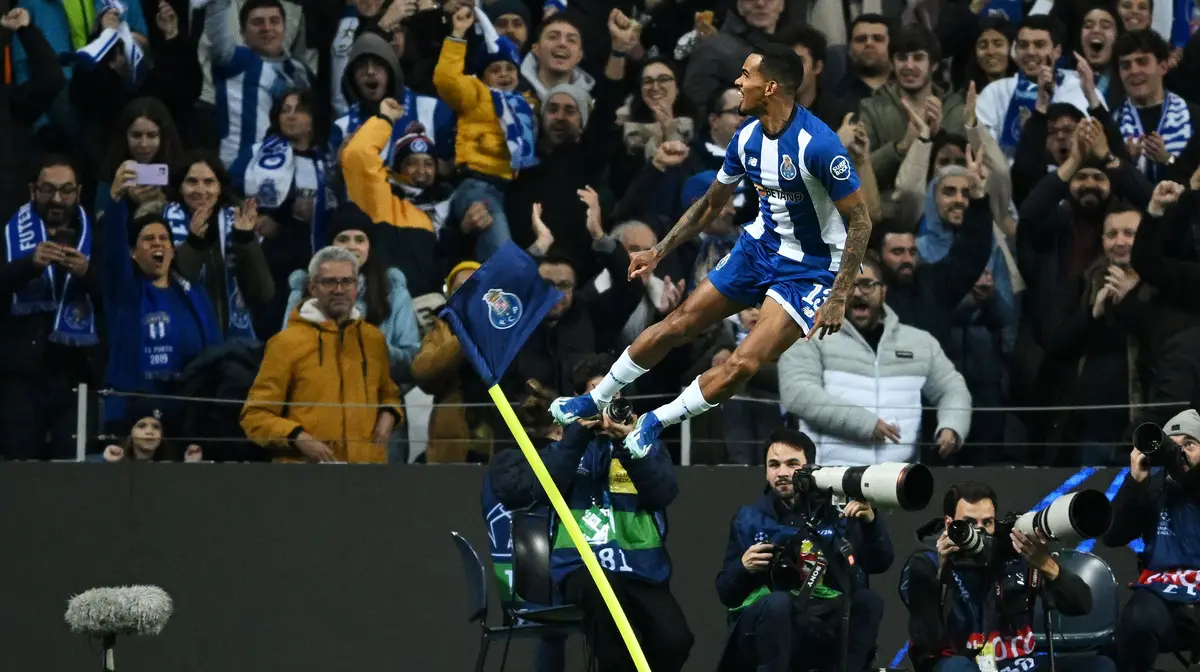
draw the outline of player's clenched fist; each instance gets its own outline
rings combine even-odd
[[[637,252],[630,256],[629,279],[632,280],[636,279],[647,280],[659,261],[659,256],[655,249],[650,249]]]

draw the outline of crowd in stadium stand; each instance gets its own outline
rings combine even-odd
[[[593,0],[190,0],[19,0],[0,12],[0,215],[6,218],[0,269],[0,459],[75,459],[80,385],[86,383],[86,451],[95,460],[422,462],[485,462],[513,440],[438,309],[472,272],[510,240],[537,259],[540,274],[564,295],[517,355],[501,383],[531,435],[551,436],[548,400],[581,392],[646,328],[677,308],[744,235],[753,235],[761,186],[745,182],[718,222],[662,261],[649,281],[629,280],[629,254],[654,246],[713,181],[743,117],[736,82],[746,56],[772,41],[794,49],[806,66],[796,101],[837,132],[860,178],[874,225],[869,258],[847,303],[846,327],[821,341],[799,342],[755,376],[740,396],[689,423],[690,462],[761,464],[763,440],[779,426],[799,427],[813,436],[821,464],[919,460],[935,464],[1120,465],[1127,459],[1129,431],[1141,421],[1162,422],[1200,398],[1200,117],[1200,12],[1190,3],[988,0],[640,0],[624,5]],[[756,324],[758,307],[748,306],[683,346],[625,392],[650,409],[733,352]],[[677,428],[662,437],[678,464],[683,441]]]

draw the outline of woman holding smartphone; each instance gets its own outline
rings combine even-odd
[[[147,214],[130,221],[128,192],[137,184],[136,162],[127,161],[119,167],[112,182],[111,205],[105,213],[103,296],[110,338],[105,385],[119,392],[158,395],[172,393],[180,372],[200,352],[222,341],[220,325],[204,287],[186,280],[175,268],[176,252],[168,222],[161,214]],[[126,433],[135,418],[126,417],[130,396],[117,394],[107,399],[104,414],[107,434]],[[166,415],[178,417],[172,402],[164,401]]]
[[[124,108],[114,126],[114,132],[101,169],[101,175],[112,176],[123,162],[132,161],[145,166],[169,166],[179,159],[182,152],[182,146],[179,134],[168,110],[158,99],[151,97],[142,97],[134,100]],[[166,201],[165,190],[166,180],[143,179],[139,176],[136,184],[128,190],[128,198],[136,205]],[[106,211],[111,202],[111,183],[104,178],[97,186],[94,212],[101,213]]]

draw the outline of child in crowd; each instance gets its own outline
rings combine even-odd
[[[453,15],[451,36],[446,38],[434,74],[434,83],[440,97],[448,103],[458,116],[456,159],[462,178],[451,200],[449,222],[461,222],[467,210],[474,203],[482,201],[491,217],[491,225],[479,231],[476,241],[476,257],[483,262],[511,237],[504,209],[504,191],[521,170],[537,165],[535,150],[537,130],[532,106],[516,89],[520,80],[519,74],[520,52],[510,38],[498,36],[487,17],[479,9],[461,8]],[[477,77],[465,74],[467,46],[464,35],[477,20],[488,43],[477,59]]]

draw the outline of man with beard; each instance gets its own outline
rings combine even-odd
[[[931,185],[933,196],[931,204],[941,222],[949,222],[955,229],[953,240],[943,255],[936,259],[922,259],[918,250],[916,233],[902,229],[885,229],[878,239],[876,249],[882,263],[883,280],[888,290],[889,304],[900,322],[930,332],[941,344],[947,344],[950,334],[950,314],[969,293],[987,264],[993,249],[992,218],[987,200],[986,183],[972,185],[969,175],[961,168],[949,167],[940,172]]]
[[[891,202],[890,196],[900,164],[914,142],[928,142],[941,128],[950,134],[965,136],[963,112],[965,102],[960,94],[934,90],[932,76],[942,57],[936,36],[922,25],[905,26],[891,39],[889,50],[896,81],[882,86],[861,104],[862,119],[869,132],[869,143],[872,148],[871,163],[882,192],[883,202]],[[920,138],[920,129],[910,121],[910,115],[918,115],[927,125],[929,136]]]
[[[926,522],[915,533],[923,548],[909,557],[900,576],[900,595],[908,611],[909,657],[916,672],[1040,671],[1049,668],[1069,672],[1115,672],[1112,661],[1101,655],[1056,655],[1052,661],[1039,653],[1034,632],[1035,604],[1040,591],[1031,584],[1031,572],[1036,570],[1043,589],[1062,617],[1085,616],[1093,610],[1092,592],[1085,580],[1058,563],[1043,535],[1027,535],[1015,529],[1005,536],[997,536],[997,496],[992,488],[981,482],[965,481],[952,485],[943,498],[943,515]],[[999,567],[990,566],[985,557],[959,548],[950,539],[951,525],[968,525],[979,538],[992,541],[990,547],[1008,546]]]
[[[592,264],[592,240],[582,223],[586,221],[586,207],[577,194],[589,185],[600,184],[611,154],[608,144],[617,109],[624,100],[624,80],[628,51],[637,43],[639,28],[627,19],[621,22],[609,20],[609,32],[613,47],[602,78],[596,81],[593,88],[594,98],[582,87],[572,83],[559,84],[547,90],[542,98],[540,136],[538,141],[539,165],[521,171],[509,188],[504,202],[513,241],[524,248],[535,242],[536,234],[531,217],[533,205],[540,202],[544,219],[560,249],[574,260],[589,260],[579,269],[581,277],[588,278],[600,269]],[[564,30],[571,24],[558,22],[552,25]]]
[[[813,463],[815,447],[809,436],[791,429],[776,429],[767,439],[765,453],[767,490],[753,504],[741,507],[732,521],[723,566],[716,580],[718,595],[735,621],[718,670],[727,671],[787,672],[792,669],[861,672],[871,664],[883,610],[883,598],[869,587],[868,576],[885,573],[894,560],[893,546],[883,521],[868,502],[853,500],[840,507],[823,494],[795,492],[792,474]],[[776,554],[796,552],[805,566],[795,585],[787,583],[786,569],[773,567]],[[827,563],[824,578],[801,597],[793,591],[818,562]],[[853,560],[847,561],[845,552],[834,551],[841,542],[853,548]],[[850,619],[844,640],[840,623],[843,613]],[[839,665],[844,647],[845,666]]]
[[[99,341],[95,309],[100,305],[101,277],[98,265],[91,263],[94,229],[87,213],[78,205],[80,190],[72,164],[65,157],[49,156],[42,161],[29,187],[30,201],[13,214],[4,230],[5,257],[0,258],[0,346],[5,354],[0,360],[0,459],[64,459],[74,455],[76,416],[75,385],[97,382],[94,357]]]
[[[1154,669],[1159,654],[1194,649],[1200,638],[1200,472],[1200,414],[1190,408],[1171,418],[1163,428],[1168,443],[1158,450],[1171,455],[1164,466],[1152,466],[1152,460],[1135,447],[1130,454],[1129,476],[1113,500],[1113,524],[1103,538],[1105,546],[1118,548],[1140,538],[1146,546],[1139,563],[1141,573],[1131,587],[1135,590],[1122,611],[1116,635],[1118,669],[1122,672],[1144,672]]]
[[[1200,108],[1164,88],[1164,78],[1168,69],[1169,45],[1152,30],[1123,34],[1116,42],[1115,52],[1119,65],[1121,81],[1129,98],[1113,115],[1132,158],[1153,183],[1175,174],[1173,167],[1195,133],[1195,124],[1200,123]]]
[[[783,354],[778,362],[781,406],[801,419],[805,429],[814,435],[819,465],[864,465],[917,460],[922,418],[922,396],[938,407],[935,436],[939,454],[944,458],[960,449],[971,426],[971,397],[965,382],[934,337],[927,332],[901,323],[884,302],[889,291],[882,281],[881,265],[873,256],[867,256],[844,313],[848,327],[824,339],[798,342]],[[885,400],[875,393],[880,389],[890,390]]]
[[[417,123],[423,127],[422,132],[432,141],[443,145],[441,160],[452,158],[455,119],[453,112],[445,102],[433,96],[421,95],[406,87],[399,59],[386,41],[375,33],[365,32],[356,39],[350,52],[341,82],[341,90],[349,105],[348,111],[336,119],[330,129],[329,152],[335,163],[339,161],[343,146],[367,120],[379,113],[379,105],[382,100],[394,97],[401,104],[402,114],[393,126],[392,138],[381,155],[385,165],[393,165],[392,150],[407,132],[410,124]]]
[[[1055,171],[1045,174],[1020,206],[1017,239],[1019,269],[1028,287],[1024,295],[1023,314],[1028,317],[1038,315],[1051,304],[1061,281],[1079,276],[1101,253],[1100,236],[1106,209],[1113,198],[1118,197],[1142,209],[1148,204],[1152,190],[1145,177],[1132,164],[1113,155],[1098,121],[1093,119],[1079,123],[1067,158]]]
[[[889,43],[889,21],[881,15],[868,13],[860,15],[853,21],[850,32],[849,58],[851,67],[838,85],[834,88],[834,92],[843,97],[852,107],[856,107],[889,80],[892,70]]]
[[[1051,97],[1048,102],[1067,102],[1086,113],[1088,109],[1088,102],[1081,86],[1079,77],[1074,71],[1057,69],[1054,65],[1061,56],[1062,28],[1055,19],[1045,15],[1027,16],[1020,25],[1015,46],[1018,74],[992,82],[980,92],[976,110],[978,120],[991,132],[1007,155],[1013,156],[1020,140],[1023,127],[1039,99],[1039,92]]]

